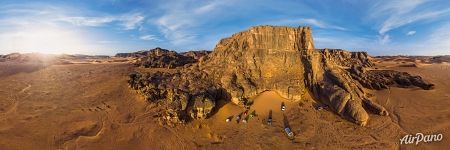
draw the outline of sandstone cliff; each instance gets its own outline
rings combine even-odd
[[[354,79],[360,72],[355,72],[353,68],[364,68],[374,66],[366,52],[349,52],[341,50],[315,50],[310,27],[297,27],[257,26],[245,31],[237,33],[220,41],[212,53],[200,59],[199,63],[195,63],[190,66],[185,66],[175,74],[149,74],[144,77],[140,75],[133,75],[130,81],[130,85],[144,94],[149,100],[158,99],[164,99],[166,105],[182,103],[181,107],[172,107],[177,114],[187,114],[183,120],[205,118],[210,115],[218,100],[230,100],[237,105],[244,105],[253,97],[265,91],[275,91],[284,97],[293,101],[300,101],[309,96],[319,102],[329,106],[339,115],[353,122],[363,126],[368,122],[369,116],[364,108],[380,115],[388,115],[387,111],[381,106],[367,99],[363,87],[360,82],[369,82],[373,80]],[[362,73],[371,76],[369,71]],[[415,78],[420,82],[422,78]]]
[[[356,123],[363,125],[367,122],[368,116],[362,107],[361,100],[365,98],[362,89],[350,76],[346,74],[344,69],[341,69],[335,61],[344,61],[344,59],[356,59],[361,58],[344,55],[338,59],[334,57],[327,50],[323,52],[315,50],[310,27],[301,27],[295,28],[287,27],[259,26],[246,31],[235,34],[230,38],[225,39],[219,42],[214,51],[207,60],[199,64],[203,71],[212,76],[231,96],[231,101],[237,104],[244,104],[247,99],[265,91],[275,91],[285,98],[295,101],[301,100],[308,92],[312,92],[314,98],[330,106],[339,114],[350,119]]]

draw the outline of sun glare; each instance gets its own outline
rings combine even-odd
[[[12,32],[8,33],[8,39],[2,39],[2,43],[5,48],[12,50],[16,50],[20,52],[34,52],[54,54],[69,53],[75,53],[82,52],[79,50],[85,50],[87,45],[84,38],[82,38],[82,35],[75,30],[67,28],[51,26],[36,26],[32,27],[28,27],[19,31]]]

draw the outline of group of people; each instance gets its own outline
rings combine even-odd
[[[245,111],[237,115],[236,118],[235,117],[237,123],[244,122],[242,123],[247,123],[249,119],[250,119],[256,116],[256,111],[254,110],[249,114],[248,115],[249,109],[246,109]],[[267,118],[267,123],[268,125],[272,125],[272,110],[270,110],[269,113],[268,120]],[[281,111],[285,111],[286,109],[286,105],[283,103],[281,103]],[[231,121],[233,117],[232,116],[228,118],[227,117],[226,122],[230,122]]]
[[[245,111],[236,116],[236,122],[239,123],[241,122],[246,123],[248,122],[248,120],[256,116],[257,116],[256,113],[256,112],[254,109],[250,114],[248,113],[249,111],[247,108]],[[226,122],[230,122],[231,121],[233,117],[230,117],[226,119]]]
[[[256,111],[254,110],[250,113],[248,113],[250,109],[246,109],[245,111],[237,115],[236,118],[235,117],[237,123],[244,122],[242,123],[247,123],[249,120],[250,119],[256,116]],[[292,140],[294,139],[294,135],[289,126],[285,124],[284,131],[286,135],[287,135],[290,140]],[[272,110],[269,110],[269,114],[267,120],[267,125],[271,126],[273,121],[272,116]],[[283,101],[281,104],[281,108],[280,108],[283,113],[286,109],[286,106]],[[231,122],[231,121],[233,118],[233,116],[232,116],[228,118],[227,117],[226,122]]]

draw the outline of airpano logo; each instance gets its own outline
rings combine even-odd
[[[437,142],[442,140],[443,139],[443,135],[441,134],[435,134],[425,135],[422,133],[416,133],[416,135],[415,136],[411,135],[406,135],[402,138],[400,140],[400,144],[413,144],[415,143],[416,145],[420,143],[421,142],[426,142],[424,143],[433,142]]]

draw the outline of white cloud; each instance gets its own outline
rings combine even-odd
[[[399,0],[387,0],[383,1],[377,1],[377,3],[376,4],[372,4],[373,6],[370,10],[370,17],[374,18],[387,15],[402,15],[410,12],[420,5],[430,1],[431,0],[409,0],[405,1]]]
[[[450,26],[450,22],[447,22],[440,26],[430,33],[428,37],[424,37],[424,40],[421,42],[408,45],[411,49],[415,49],[416,51],[415,53],[419,55],[450,55],[450,28],[447,28]]]
[[[334,25],[331,25],[322,21],[312,18],[303,18],[299,19],[288,19],[273,21],[265,23],[265,24],[278,25],[297,25],[295,26],[302,25],[308,25],[313,26],[324,29],[331,29],[344,31],[348,30],[346,28]]]
[[[149,21],[150,24],[155,24],[162,34],[167,41],[175,46],[184,46],[188,45],[191,46],[194,44],[202,44],[198,39],[198,29],[194,29],[206,24],[209,21],[215,20],[214,16],[215,17],[222,17],[216,15],[223,15],[224,6],[230,5],[233,1],[225,1],[215,0],[213,1],[205,1],[194,3],[190,1],[181,1],[164,3],[164,4],[160,6],[161,12],[161,16]]]
[[[207,4],[196,8],[193,11],[193,12],[198,14],[202,14],[212,11],[218,7],[219,6],[223,4],[223,2],[226,2],[224,1],[214,1],[212,2]]]
[[[70,23],[77,26],[90,26],[94,27],[101,26],[107,23],[110,23],[116,20],[114,17],[61,17],[59,20],[61,21]]]
[[[315,37],[314,36],[314,40],[316,48],[334,48],[351,50],[355,51],[362,51],[373,50],[369,48],[378,47],[378,48],[384,46],[377,42],[372,42],[375,41],[369,38],[368,38],[353,36],[348,36],[342,35],[344,36],[323,35],[319,35]]]
[[[416,31],[408,31],[406,34],[406,35],[411,36],[416,34]]]
[[[381,45],[384,45],[390,42],[391,40],[390,36],[386,34],[386,35],[379,36],[379,41]]]
[[[139,37],[139,39],[149,41],[162,41],[154,35],[143,35]]]
[[[433,9],[435,8],[428,9],[424,9],[419,7],[427,3],[432,2],[431,0],[409,0],[405,1],[397,0],[399,1],[393,0],[395,1],[378,1],[378,3],[373,5],[369,12],[370,12],[369,18],[376,20],[382,20],[382,22],[379,26],[379,30],[378,31],[381,36],[388,32],[392,30],[414,22],[426,20],[432,20],[437,18],[441,16],[450,14],[450,8],[440,9]]]
[[[396,28],[418,21],[425,20],[433,19],[443,15],[445,14],[449,14],[450,13],[450,9],[446,9],[444,10],[433,11],[425,12],[416,12],[412,14],[404,15],[396,15],[392,16],[385,21],[382,25],[379,31],[380,34],[384,34],[389,31]]]
[[[131,14],[127,14],[122,16],[117,20],[122,21],[122,24],[125,30],[130,30],[135,29],[140,26],[141,26],[145,18],[144,16],[139,13],[135,13]]]
[[[144,16],[139,13],[127,13],[127,14],[104,16],[89,17],[81,16],[61,16],[56,20],[69,23],[78,26],[85,26],[96,27],[105,25],[109,23],[115,22],[119,22],[121,26],[122,26],[124,30],[130,30],[135,29],[140,26],[141,26],[145,18]]]
[[[38,5],[33,7],[29,6],[21,6],[9,7],[4,9],[0,9],[0,14],[8,16],[6,17],[0,18],[0,45],[1,53],[20,52],[31,52],[54,53],[72,53],[99,54],[101,50],[109,49],[100,37],[96,36],[93,32],[91,36],[86,36],[86,32],[82,26],[100,26],[106,23],[112,22],[113,19],[100,17],[74,17],[67,14],[76,14],[72,10],[64,7],[58,7],[42,6]],[[66,22],[74,25],[74,26],[63,23]]]
[[[338,26],[332,25],[330,25],[328,24],[315,19],[299,19],[298,22],[301,23],[309,24],[315,26],[320,27],[318,28],[330,29],[343,30],[347,30],[346,28]]]

